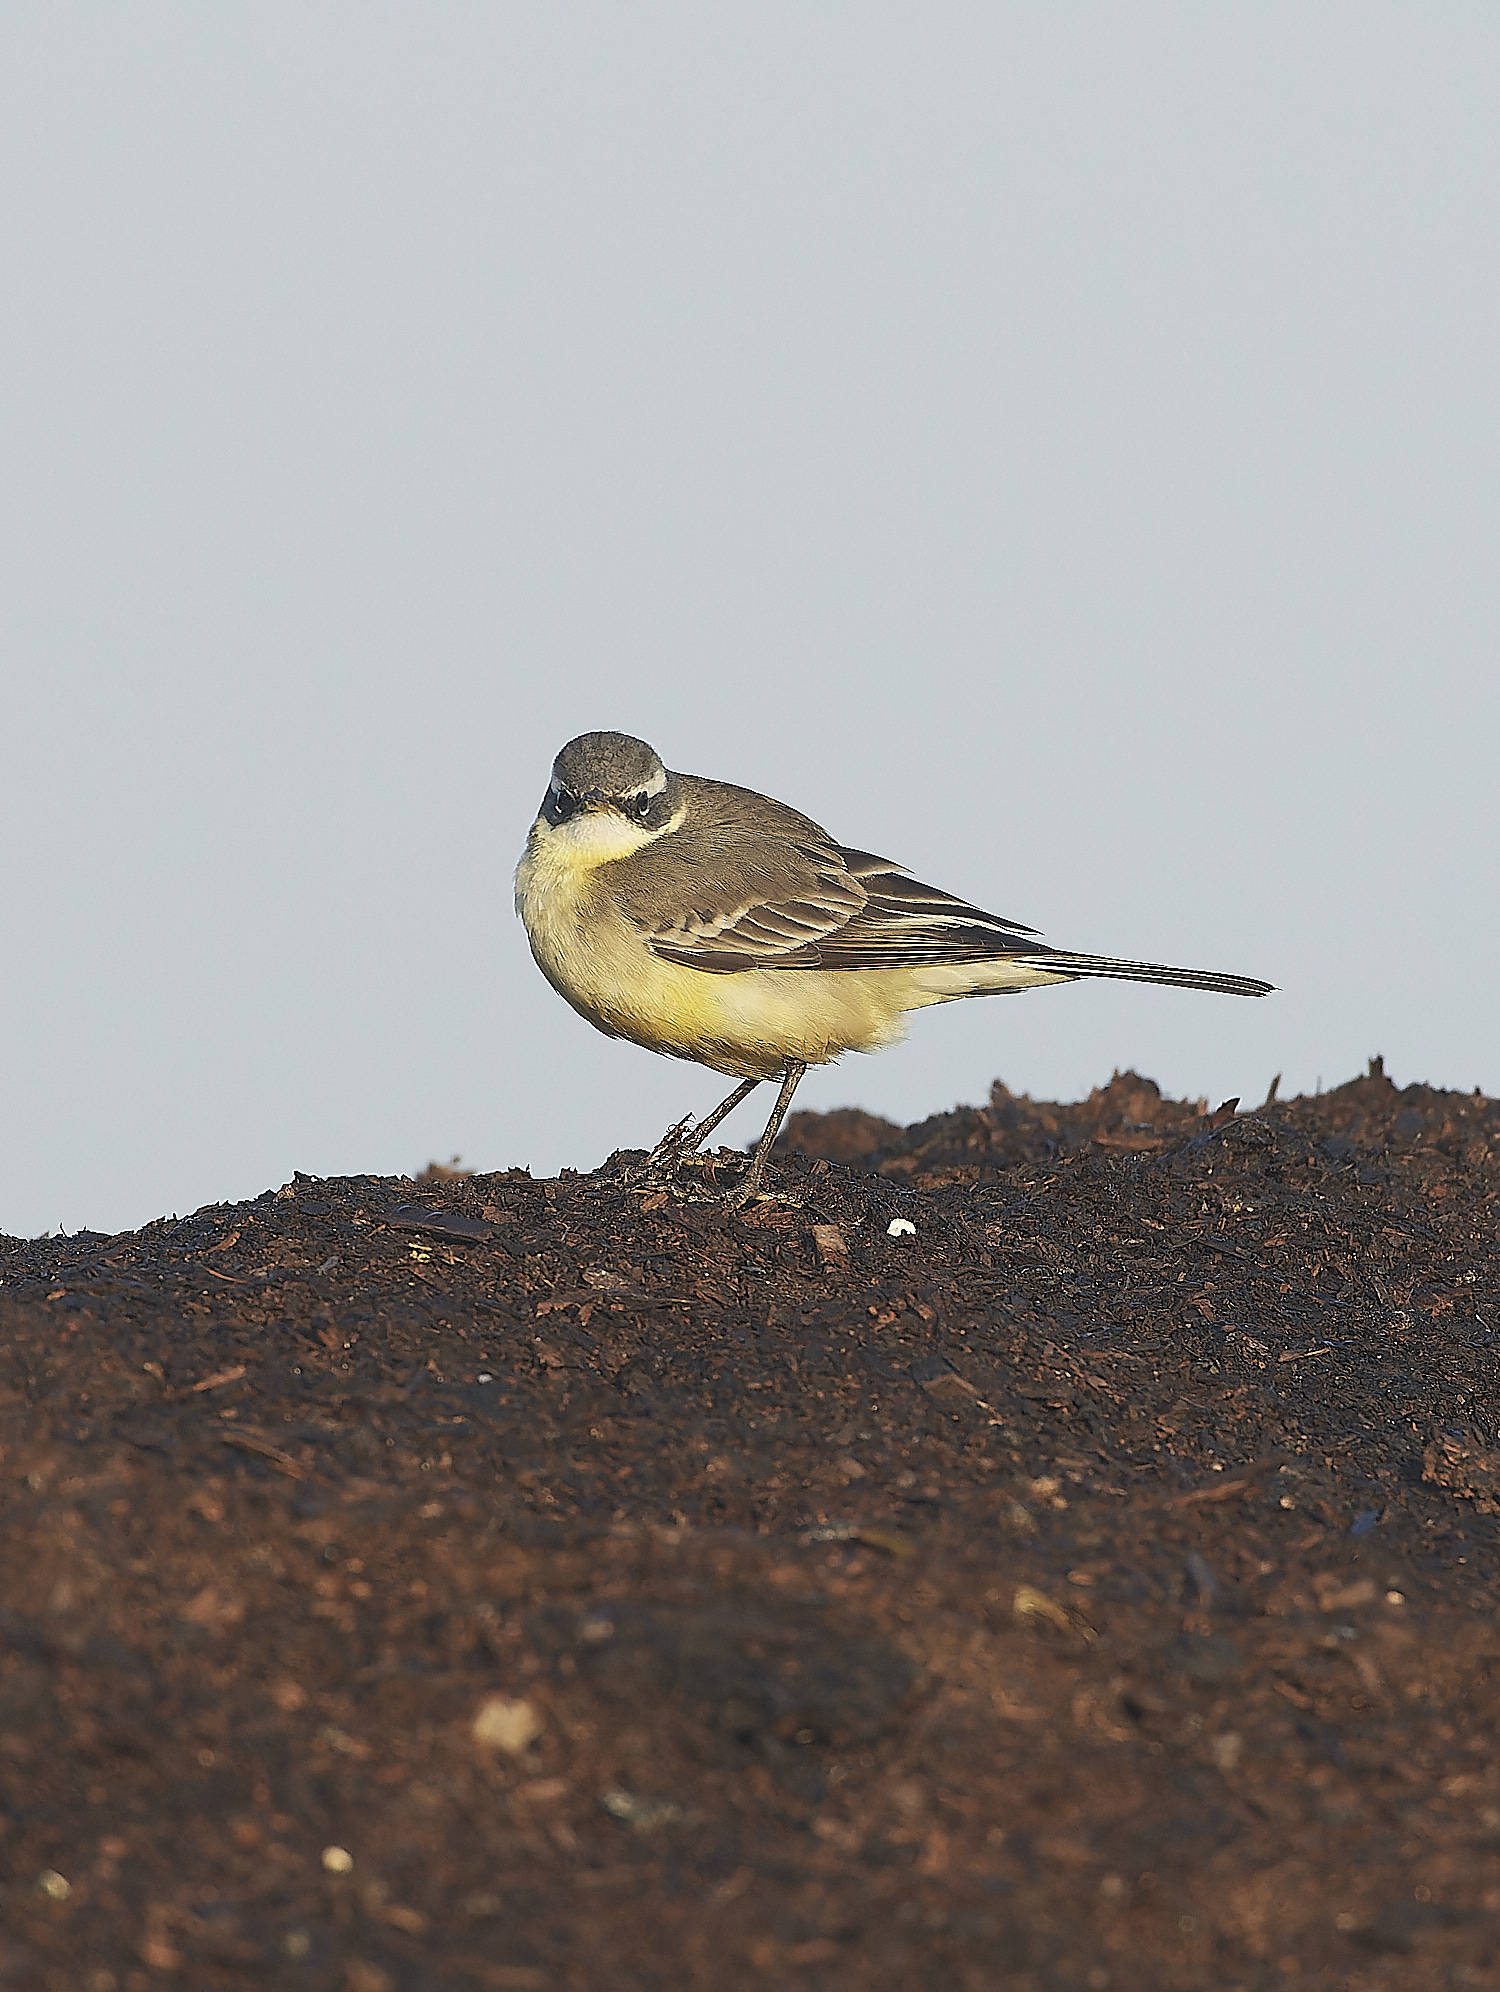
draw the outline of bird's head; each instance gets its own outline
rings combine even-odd
[[[619,732],[600,731],[583,734],[570,741],[557,755],[540,811],[541,820],[552,830],[570,829],[580,843],[609,848],[612,855],[624,855],[669,828],[679,804],[679,782],[647,743]]]

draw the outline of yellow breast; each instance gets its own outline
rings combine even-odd
[[[676,1021],[692,1006],[690,994],[663,987],[667,966],[651,953],[639,931],[617,910],[602,872],[612,863],[639,850],[651,837],[616,814],[599,812],[554,828],[539,818],[516,873],[516,905],[539,967],[558,993],[601,1031],[689,1057],[669,1039],[681,1034]]]
[[[813,1065],[832,1061],[848,1050],[875,1050],[904,1036],[902,1012],[938,998],[917,992],[907,972],[833,972],[767,969],[714,974],[664,961],[651,950],[640,930],[618,910],[609,891],[607,866],[651,840],[622,819],[602,816],[554,828],[538,820],[516,874],[516,903],[539,967],[561,996],[599,1030],[736,1077],[774,1078],[792,1061]]]

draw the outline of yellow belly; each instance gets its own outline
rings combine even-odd
[[[516,901],[536,962],[555,990],[596,1028],[661,1053],[698,1062],[729,1076],[762,1079],[777,1076],[791,1063],[827,1064],[849,1050],[875,1050],[904,1037],[903,1011],[946,998],[916,990],[907,971],[845,972],[774,970],[710,973],[663,961],[648,948],[639,932],[613,908],[600,876],[605,863],[583,859],[560,838],[535,833],[516,875]]]

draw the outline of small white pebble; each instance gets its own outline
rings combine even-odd
[[[37,1891],[55,1901],[66,1901],[72,1893],[70,1882],[60,1873],[54,1870],[46,1869],[38,1876],[36,1884]]]
[[[476,1381],[481,1384],[487,1384],[493,1382],[494,1378],[492,1373],[482,1371],[477,1374]]]
[[[898,1217],[891,1220],[887,1227],[887,1235],[893,1238],[905,1236],[914,1236],[916,1232],[916,1226],[910,1219]]]
[[[354,1864],[353,1856],[344,1848],[337,1846],[329,1846],[322,1850],[321,1860],[323,1868],[331,1874],[346,1874],[352,1871]]]
[[[476,1743],[515,1756],[522,1755],[542,1733],[544,1724],[531,1702],[491,1696],[482,1703],[471,1725],[471,1736]]]
[[[1396,1589],[1389,1589],[1384,1596],[1387,1603],[1394,1606],[1404,1605],[1406,1601],[1403,1593]]]

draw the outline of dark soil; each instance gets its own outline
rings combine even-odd
[[[1500,1101],[1390,1084],[1378,1071],[1326,1095],[1209,1116],[1130,1074],[1070,1107],[1010,1096],[903,1131],[861,1115],[798,1116],[777,1180],[805,1198],[733,1217],[623,1188],[620,1174],[312,1180],[125,1234],[0,1247],[0,1983],[70,1992],[239,1989],[884,1988],[929,1992],[1500,1986],[1499,1390],[1494,1386]]]

